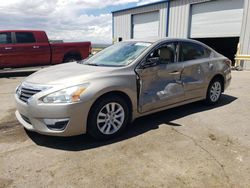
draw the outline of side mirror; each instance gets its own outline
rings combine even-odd
[[[142,68],[146,68],[155,66],[159,64],[160,60],[160,58],[158,57],[154,57],[150,58],[146,59],[147,60],[143,63],[142,64]]]

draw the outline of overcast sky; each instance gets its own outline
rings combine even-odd
[[[0,30],[11,29],[40,29],[46,31],[50,39],[62,39],[66,41],[81,41],[88,40],[94,43],[111,43],[112,39],[112,22],[111,11],[117,10],[149,3],[160,0],[1,0],[0,7]]]

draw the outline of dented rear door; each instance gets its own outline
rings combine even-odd
[[[209,57],[209,53],[207,53],[207,49],[204,47],[198,44],[190,42],[182,42],[180,46],[179,61],[183,63],[184,67],[182,75],[182,80],[184,85],[185,95],[186,99],[192,99],[199,98],[204,96],[206,92],[206,87],[205,80],[207,72],[208,64],[210,60]]]

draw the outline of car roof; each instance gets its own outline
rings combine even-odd
[[[150,37],[148,38],[134,39],[123,40],[126,42],[130,41],[137,42],[148,42],[153,43],[158,41],[164,38],[154,37]]]
[[[170,41],[185,42],[189,42],[198,44],[211,50],[214,51],[212,48],[201,42],[196,40],[184,38],[179,38],[163,37],[164,38],[156,37],[150,37],[152,38],[148,37],[150,38],[134,39],[124,40],[124,42],[128,42],[131,41],[136,42],[140,42],[157,43],[166,42]]]
[[[133,39],[123,40],[126,42],[130,41],[139,42],[146,42],[155,43],[167,41],[179,41],[188,42],[192,42],[201,43],[195,40],[184,38],[178,38],[164,37],[160,38],[162,37],[149,37],[149,38]]]

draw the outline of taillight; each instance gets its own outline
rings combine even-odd
[[[228,65],[230,68],[232,64],[232,61],[228,59],[223,62]]]
[[[92,54],[92,48],[93,47],[89,46],[89,54]]]

